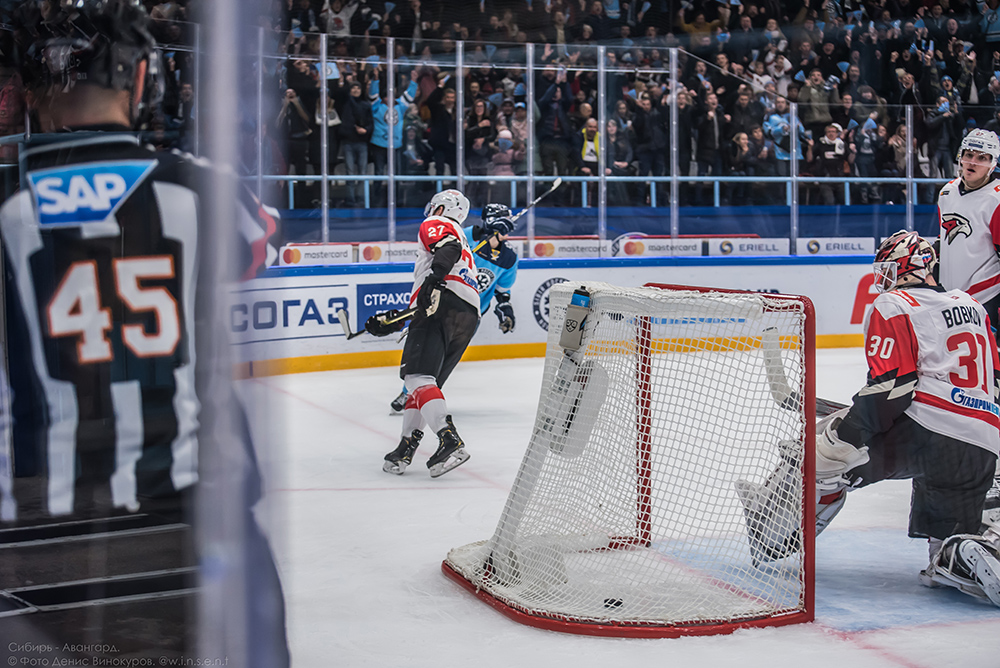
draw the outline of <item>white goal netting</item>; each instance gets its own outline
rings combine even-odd
[[[804,458],[808,420],[802,408],[807,386],[806,313],[803,300],[762,294],[620,287],[587,282],[591,300],[580,349],[570,352],[559,346],[567,305],[578,282],[555,286],[550,293],[550,324],[543,383],[531,440],[493,538],[450,550],[444,570],[513,616],[555,621],[554,628],[586,633],[588,625],[673,628],[726,625],[805,613],[808,572],[802,543]],[[744,507],[736,491],[739,484],[763,485],[783,461],[795,472],[779,489],[777,521],[790,539],[786,556],[772,561],[751,553]]]

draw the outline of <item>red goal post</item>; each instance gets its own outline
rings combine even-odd
[[[737,629],[808,622],[814,615],[815,478],[814,309],[805,297],[658,284],[635,288],[576,282],[554,286],[550,294],[550,324],[541,396],[529,444],[493,537],[451,550],[442,565],[443,572],[488,604],[523,624],[569,633],[629,637],[669,637],[731,633]],[[781,485],[774,517],[789,537],[788,555],[771,561],[750,549],[748,506],[736,489],[764,485],[784,463],[794,474]],[[564,349],[560,340],[570,298],[581,287],[589,294],[590,303],[579,350]]]

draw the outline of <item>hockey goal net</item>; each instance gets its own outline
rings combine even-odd
[[[539,406],[528,448],[492,538],[451,550],[442,566],[443,572],[516,621],[552,630],[595,635],[655,637],[725,633],[741,628],[806,622],[812,620],[814,514],[813,469],[813,319],[811,302],[803,297],[665,286],[626,288],[591,282],[558,284],[550,291],[550,326]],[[789,542],[776,560],[751,549],[749,512],[736,489],[763,485],[783,463],[793,474],[780,484],[775,518]],[[590,302],[579,350],[568,350],[559,344],[571,297],[579,287],[589,292]]]

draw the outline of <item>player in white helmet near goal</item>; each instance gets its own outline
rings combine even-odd
[[[1000,140],[994,132],[978,128],[973,130],[963,139],[958,155],[959,176],[941,188],[938,201],[939,213],[940,283],[946,288],[966,291],[986,307],[996,337],[1000,324],[998,314],[1000,303],[1000,238],[1000,181],[995,171],[1000,153]],[[986,503],[985,518],[1000,524],[1000,469],[998,469]]]
[[[399,372],[407,391],[400,444],[384,457],[383,471],[399,475],[405,471],[419,445],[426,424],[438,435],[439,447],[427,462],[431,477],[437,477],[464,463],[469,457],[454,425],[441,389],[462,356],[478,326],[480,297],[478,292],[475,262],[461,225],[470,210],[469,200],[459,191],[450,189],[435,194],[425,208],[425,216],[418,233],[418,257],[415,264],[411,305],[419,308],[410,323]],[[366,330],[379,337],[401,330],[404,322],[387,324],[374,315],[366,324]]]
[[[912,492],[908,534],[929,541],[930,564],[920,574],[920,582],[928,586],[951,586],[1000,606],[1000,535],[995,527],[981,528],[982,511],[1000,449],[1000,413],[996,404],[998,355],[984,307],[961,290],[946,291],[932,277],[937,258],[933,247],[914,232],[899,231],[884,241],[878,249],[873,269],[879,294],[864,322],[866,357],[869,365],[868,382],[854,397],[851,405],[818,422],[816,443],[817,533],[821,532],[843,507],[848,491],[889,479],[912,479]],[[762,561],[784,557],[797,541],[779,531],[781,487],[796,472],[784,463],[764,485],[743,484],[741,498],[746,506],[751,547]]]

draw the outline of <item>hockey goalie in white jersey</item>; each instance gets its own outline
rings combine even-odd
[[[919,576],[926,586],[950,586],[1000,606],[1000,527],[981,526],[984,502],[991,485],[1000,445],[1000,409],[997,404],[999,356],[985,309],[965,292],[941,288],[932,276],[937,257],[931,245],[913,232],[900,231],[885,240],[877,250],[874,266],[878,295],[864,322],[865,351],[869,367],[867,383],[854,397],[851,405],[820,420],[816,432],[817,535],[843,507],[848,491],[889,479],[911,479],[913,487],[908,535],[929,540],[930,563]],[[736,486],[745,508],[751,551],[756,563],[782,558],[800,544],[796,536],[783,535],[781,517],[786,511],[775,501],[795,471],[791,462],[785,463],[762,485],[741,480]]]

